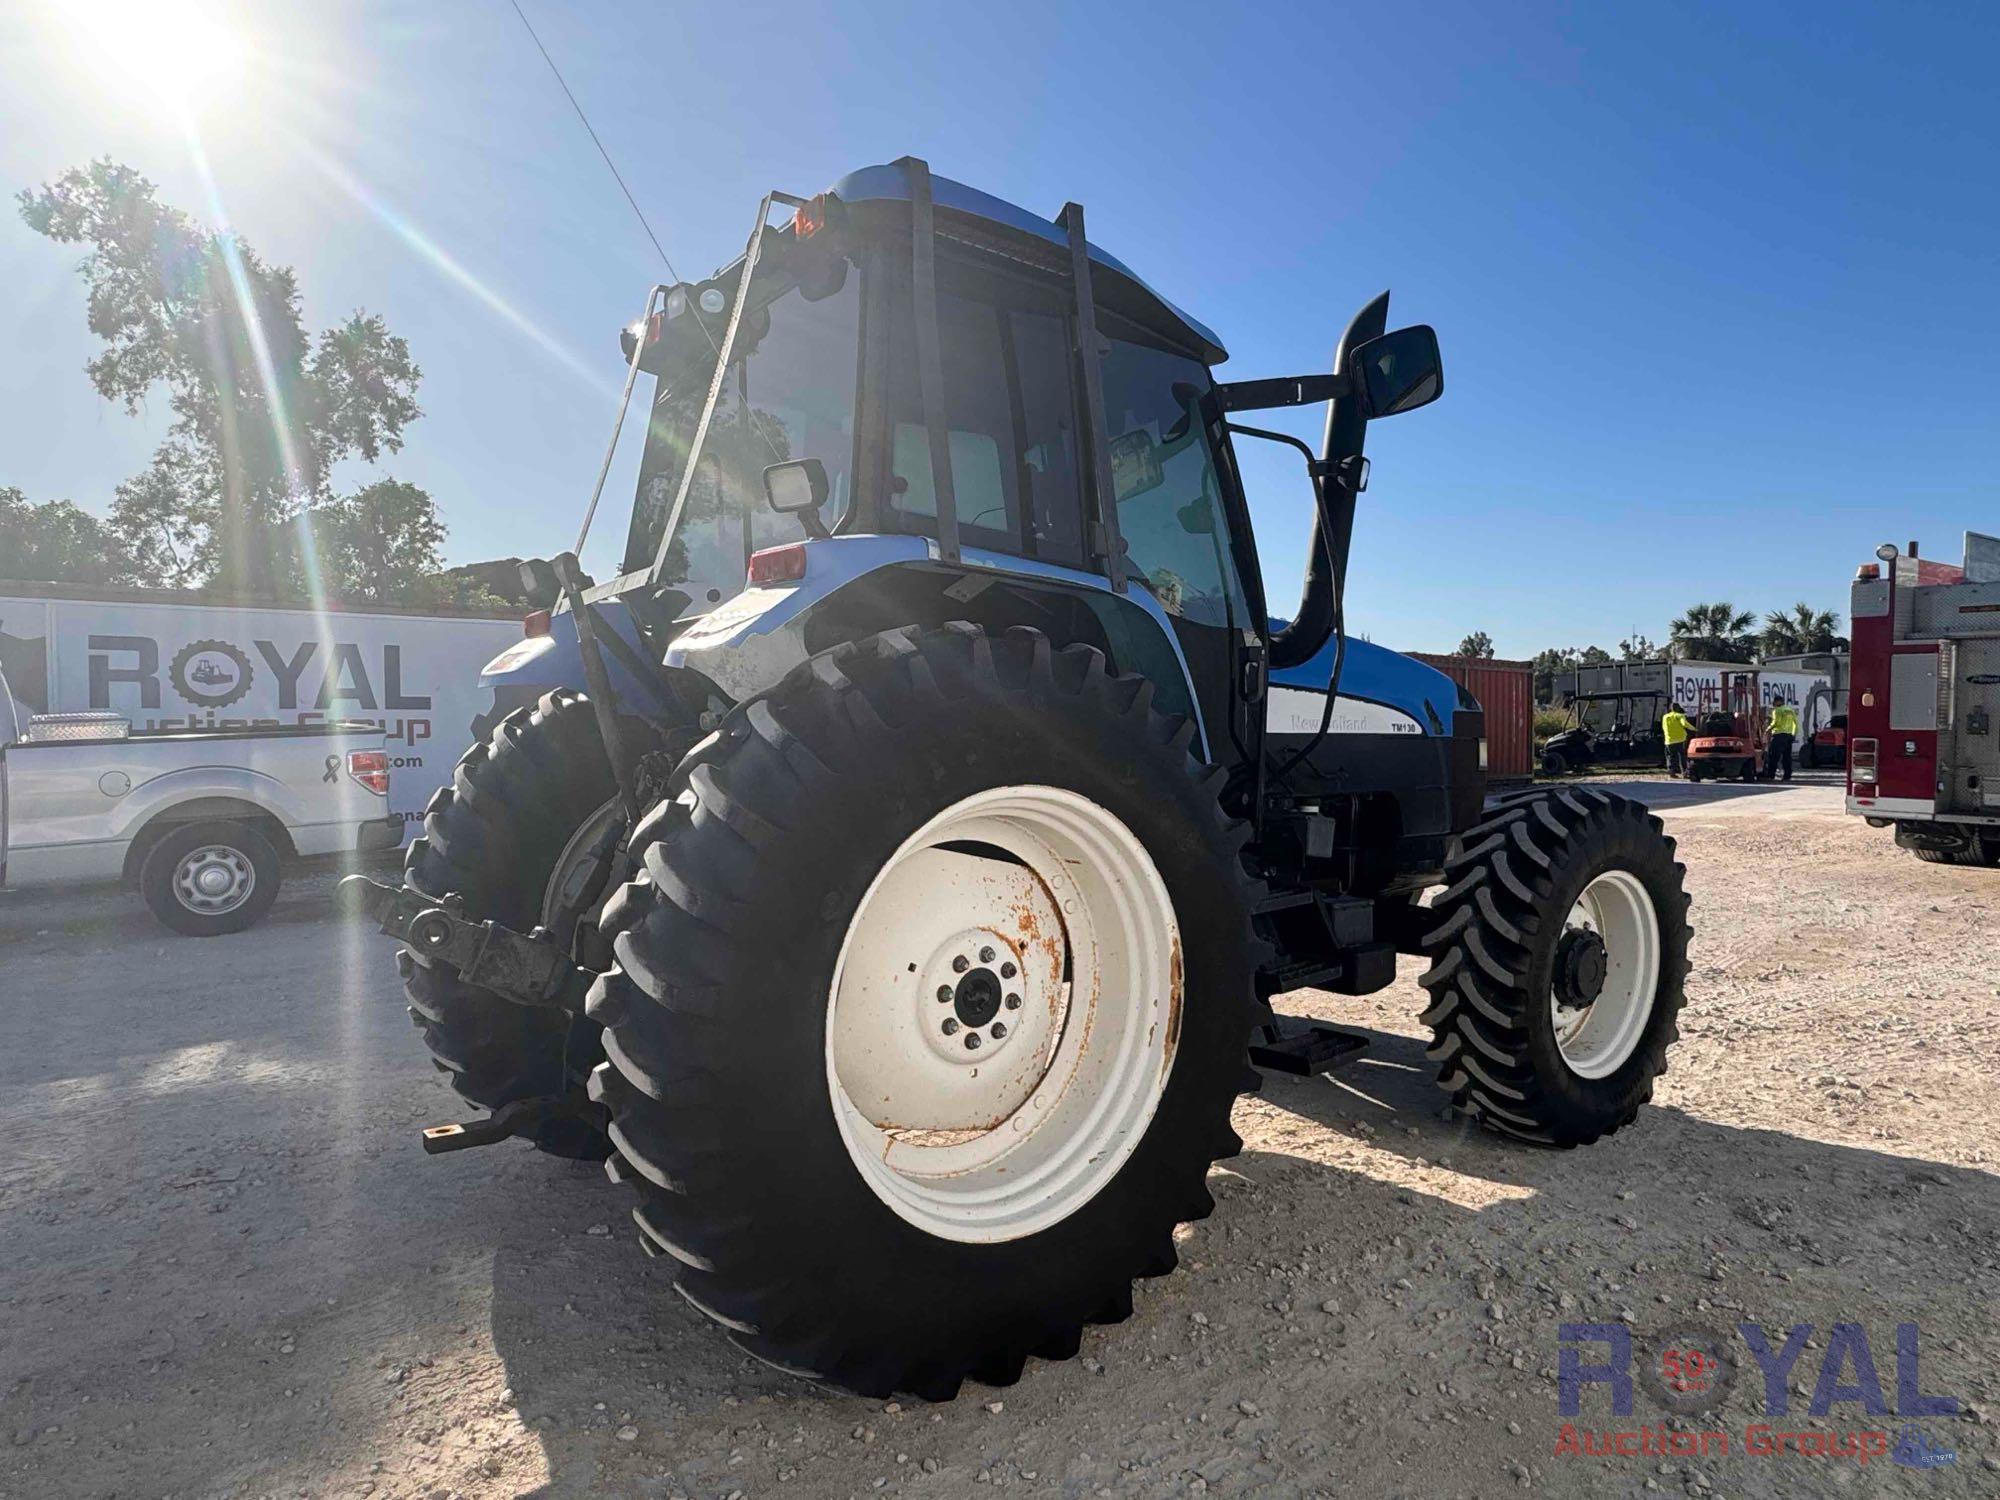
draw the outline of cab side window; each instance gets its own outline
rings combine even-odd
[[[1066,323],[1059,313],[1024,303],[994,302],[992,291],[961,298],[940,288],[938,310],[945,420],[957,514],[964,544],[1075,565],[1082,561],[1081,493],[1075,399]],[[900,529],[934,535],[937,506],[915,356],[913,315],[906,295],[894,300],[887,443],[890,477],[885,513]]]
[[[1187,357],[1114,338],[1103,366],[1104,399],[1119,528],[1125,542],[1132,580],[1149,588],[1168,614],[1189,623],[1218,626],[1251,624],[1244,591],[1233,564],[1218,474],[1198,403],[1211,386],[1207,369]]]

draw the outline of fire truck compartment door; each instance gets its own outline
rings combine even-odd
[[[1891,659],[1891,674],[1889,716],[1891,730],[1934,730],[1939,727],[1938,674],[1938,657],[1934,651],[1906,652],[1896,653]]]
[[[1946,800],[1950,810],[1968,813],[2000,814],[2000,637],[1959,640],[1951,654],[1955,659],[1950,728],[1945,771],[1948,778]]]

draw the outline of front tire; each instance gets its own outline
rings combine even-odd
[[[1222,776],[1191,757],[1192,726],[1154,711],[1149,681],[1108,672],[1102,654],[1018,628],[997,639],[962,624],[890,633],[828,651],[740,709],[682,764],[673,792],[636,830],[645,871],[606,907],[619,965],[594,986],[588,1009],[607,1029],[592,1092],[611,1109],[612,1175],[635,1186],[642,1245],[675,1261],[677,1291],[762,1360],[861,1393],[951,1397],[965,1378],[1011,1383],[1028,1355],[1073,1356],[1084,1324],[1129,1316],[1131,1279],[1173,1269],[1175,1226],[1208,1215],[1207,1166],[1241,1148],[1228,1120],[1235,1095],[1255,1082],[1245,1060],[1260,952],[1249,914],[1257,893],[1240,860],[1248,829],[1219,808]]]
[[[1432,905],[1437,924],[1423,942],[1433,964],[1421,981],[1434,1000],[1422,1018],[1435,1037],[1428,1055],[1443,1068],[1439,1082],[1458,1108],[1498,1131],[1554,1147],[1586,1144],[1631,1122],[1663,1072],[1684,995],[1689,934],[1682,868],[1674,859],[1675,843],[1639,804],[1594,790],[1527,793],[1496,802],[1445,866],[1449,886]]]
[[[521,932],[546,924],[567,942],[576,922],[604,899],[603,879],[565,891],[554,878],[560,868],[579,873],[598,836],[614,843],[622,834],[623,815],[615,813],[616,784],[590,702],[581,694],[559,689],[544,696],[533,709],[515,708],[458,762],[452,786],[440,789],[426,810],[424,835],[412,841],[406,858],[405,883],[429,897],[457,894],[472,921],[492,920]],[[412,1020],[460,1096],[488,1110],[530,1097],[569,1095],[584,1116],[550,1120],[531,1139],[540,1150],[560,1156],[601,1161],[610,1149],[585,1095],[586,1076],[602,1055],[596,1024],[549,1008],[523,1006],[472,984],[405,948],[397,956]],[[635,752],[650,743],[647,730],[628,725]]]

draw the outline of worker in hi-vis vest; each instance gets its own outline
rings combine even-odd
[[[1666,752],[1666,769],[1670,775],[1679,776],[1684,774],[1686,769],[1687,745],[1691,730],[1691,723],[1678,705],[1671,705],[1661,719],[1661,730]]]
[[[1765,780],[1777,779],[1778,770],[1782,767],[1782,781],[1789,782],[1792,778],[1792,756],[1794,741],[1799,728],[1797,711],[1791,704],[1781,701],[1774,705],[1771,712],[1769,741],[1767,747],[1763,776]]]

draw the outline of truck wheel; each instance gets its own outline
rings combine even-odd
[[[212,936],[244,930],[262,919],[276,900],[282,877],[280,856],[264,836],[248,824],[226,821],[208,821],[184,825],[163,835],[147,853],[140,867],[139,884],[145,902],[162,923],[187,936]]]
[[[612,1176],[635,1186],[642,1246],[674,1260],[679,1293],[767,1363],[864,1394],[951,1398],[965,1378],[1007,1385],[1029,1355],[1074,1356],[1083,1325],[1129,1316],[1132,1279],[1171,1271],[1176,1225],[1209,1215],[1208,1164],[1241,1149],[1229,1118],[1236,1094],[1257,1084],[1245,1054],[1262,952],[1249,915],[1259,892],[1241,862],[1248,829],[1218,806],[1224,774],[1193,759],[1191,724],[1154,711],[1150,681],[1108,671],[1102,654],[1017,627],[996,638],[962,622],[934,630],[903,629],[834,648],[740,709],[681,765],[673,792],[635,830],[645,869],[605,910],[619,964],[597,981],[587,1008],[607,1029],[592,1093],[611,1109]]]
[[[1558,751],[1544,751],[1541,760],[1542,773],[1549,777],[1560,777],[1568,770],[1566,758]]]
[[[1421,982],[1435,999],[1422,1018],[1436,1039],[1427,1054],[1444,1069],[1439,1082],[1460,1109],[1502,1132],[1556,1147],[1586,1144],[1631,1122],[1663,1071],[1684,996],[1688,929],[1682,867],[1659,821],[1634,802],[1594,790],[1529,793],[1497,801],[1446,864],[1448,887],[1432,905],[1438,924],[1423,941],[1433,963]]]
[[[615,782],[589,700],[559,689],[501,719],[490,739],[471,747],[426,811],[424,834],[412,842],[406,858],[405,883],[428,896],[458,895],[471,920],[493,920],[522,932],[543,924],[564,936],[604,898],[602,875],[591,885],[590,867],[601,843],[621,836]],[[460,1095],[489,1110],[523,1098],[572,1093],[581,1104],[588,1071],[602,1056],[596,1023],[508,1001],[405,949],[397,953],[412,1019]],[[610,1150],[599,1125],[590,1119],[562,1118],[544,1124],[533,1138],[536,1147],[558,1156],[599,1160]],[[647,732],[634,724],[635,746]]]

